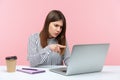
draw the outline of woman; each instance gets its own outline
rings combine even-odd
[[[66,29],[66,20],[62,12],[58,10],[54,10],[50,11],[46,18],[44,25],[44,26],[41,32],[39,33],[34,34],[29,37],[28,50],[28,61],[29,61],[31,66],[36,67],[42,66],[45,65],[62,65],[64,63],[65,65],[69,65],[68,64],[70,56],[70,52],[66,41],[66,35],[65,37]]]

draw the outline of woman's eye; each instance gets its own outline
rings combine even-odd
[[[62,29],[64,27],[61,26],[60,28]]]
[[[53,25],[56,27],[60,27],[61,30],[63,27],[59,25],[55,24]]]
[[[53,26],[57,27],[60,26],[56,24]]]

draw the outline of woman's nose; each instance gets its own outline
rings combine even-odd
[[[58,26],[57,31],[60,31],[62,29],[59,27]]]

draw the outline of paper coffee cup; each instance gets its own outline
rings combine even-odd
[[[15,56],[8,56],[10,57],[6,57],[6,62],[7,72],[15,72],[16,70],[16,63],[17,57]]]

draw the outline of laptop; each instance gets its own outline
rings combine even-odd
[[[54,68],[50,69],[50,71],[60,74],[68,76],[69,75],[81,74],[86,73],[98,72],[102,71],[102,69],[104,65],[105,59],[108,51],[109,45],[109,43],[105,43],[103,44],[86,44],[78,45],[74,45],[72,49],[72,53],[71,54],[69,63],[67,67]]]

